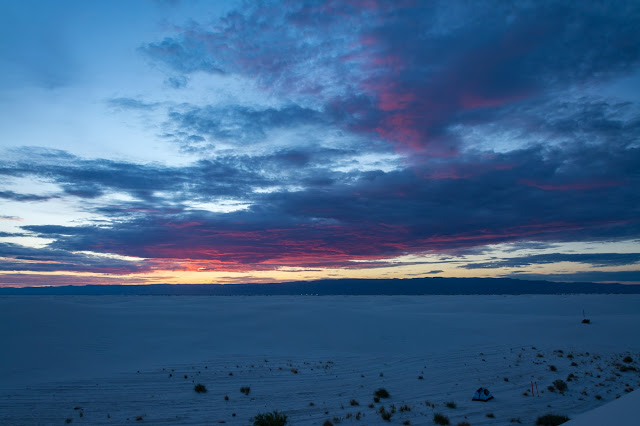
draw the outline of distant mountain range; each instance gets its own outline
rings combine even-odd
[[[434,278],[396,279],[349,279],[261,284],[188,284],[174,285],[166,284],[144,285],[98,285],[76,286],[10,288],[0,288],[0,295],[206,295],[223,296],[246,295],[494,295],[545,294],[640,294],[640,285],[603,284],[591,283],[566,283],[543,281],[532,281],[503,278]]]

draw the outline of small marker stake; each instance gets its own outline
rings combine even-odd
[[[535,384],[537,396],[539,397],[539,394],[537,385],[537,381],[536,380]]]

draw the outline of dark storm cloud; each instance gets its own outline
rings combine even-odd
[[[497,259],[493,261],[478,263],[472,263],[459,266],[466,269],[479,269],[509,267],[519,267],[528,266],[536,264],[546,264],[560,262],[574,262],[588,264],[596,267],[611,266],[618,266],[627,265],[640,262],[640,253],[596,253],[582,254],[560,253],[555,253],[551,254],[543,254],[533,255],[504,259]]]

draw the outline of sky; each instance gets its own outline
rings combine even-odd
[[[117,0],[109,1],[0,1],[0,286],[183,283],[252,283],[340,278],[499,277],[640,284],[640,3],[636,1],[414,1],[410,0],[278,1]]]

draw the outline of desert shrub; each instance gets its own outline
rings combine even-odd
[[[142,421],[143,419],[143,417],[141,416],[137,416],[136,419],[136,421]]]
[[[245,386],[240,388],[240,392],[246,395],[249,395],[250,391],[250,387]]]
[[[487,413],[486,416],[488,418],[495,418],[495,417],[494,413]]]
[[[355,399],[353,399],[350,401],[350,405],[353,406],[359,406],[358,400],[357,402]]]
[[[391,417],[392,417],[392,413],[388,411],[383,407],[380,407],[379,411],[382,419],[386,421],[390,421]]]
[[[547,387],[547,390],[551,392],[555,392],[555,387],[550,385],[550,386]]]
[[[520,424],[522,423],[520,419],[521,418],[511,418],[510,421],[510,423],[516,423]]]
[[[411,411],[411,409],[407,404],[403,404],[405,405],[400,406],[398,410],[401,412],[404,412]]]
[[[423,380],[423,376],[421,374],[419,377],[418,375],[418,380]]]
[[[251,419],[253,422],[253,426],[282,426],[286,425],[287,421],[287,416],[283,414],[278,413],[277,410],[270,413],[262,413],[257,415]]]
[[[586,324],[590,324],[590,319],[586,319],[586,318],[582,320],[581,323]]]
[[[567,385],[563,380],[559,379],[558,379],[554,381],[553,384],[558,391],[563,392],[567,390]]]
[[[637,371],[637,369],[633,366],[622,365],[619,367],[619,371],[624,372],[633,371]]]
[[[509,378],[508,377],[504,377],[503,381],[504,379],[504,382],[509,382]]]
[[[594,397],[598,400],[601,400],[602,398],[602,396],[601,395],[597,395]]]
[[[380,388],[374,392],[374,396],[380,398],[388,398],[391,396],[385,388]]]
[[[554,365],[550,365],[549,368],[549,370],[553,372],[557,371],[557,367]]]
[[[571,362],[571,364],[570,365],[574,367],[576,367],[579,365],[575,362]]]
[[[626,363],[630,363],[634,361],[633,360],[630,356],[626,356],[622,361]]]
[[[433,421],[435,424],[442,425],[449,425],[450,423],[450,421],[448,417],[439,413],[435,413],[433,417]]]
[[[206,385],[198,384],[194,386],[194,391],[198,393],[206,393],[207,391],[207,390],[205,386]]]
[[[323,426],[334,426],[332,422],[330,420],[326,420],[323,424]]]
[[[570,420],[567,416],[550,414],[548,414],[537,418],[536,426],[557,426]]]
[[[457,423],[457,426],[471,426],[469,422],[465,421],[464,421]]]
[[[375,403],[377,403],[381,400],[380,399],[378,396],[373,396],[375,397],[373,399]]]
[[[445,405],[447,408],[454,409],[457,407],[456,403],[452,401],[448,402],[446,402]]]
[[[72,421],[72,418],[67,418],[65,421],[65,423],[69,424],[72,423],[73,419]]]
[[[410,420],[406,420],[401,424],[406,425],[411,425],[411,424]]]

